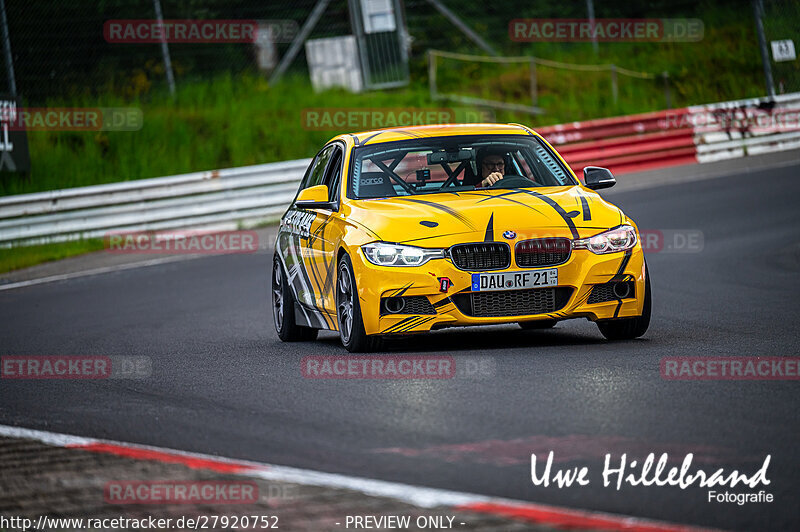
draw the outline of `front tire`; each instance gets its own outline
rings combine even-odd
[[[346,254],[341,257],[338,268],[336,295],[338,327],[342,344],[351,353],[370,352],[378,348],[380,343],[379,338],[366,335],[361,311],[356,283],[351,258]]]
[[[288,279],[279,260],[276,255],[273,265],[272,282],[273,316],[274,324],[279,337],[283,342],[314,341],[319,333],[317,329],[297,325],[294,312],[294,300],[288,284]]]
[[[645,295],[642,316],[612,320],[597,321],[597,325],[602,335],[609,340],[628,340],[638,338],[645,334],[649,326],[651,315],[652,298],[649,271],[646,266],[645,273],[646,277],[645,288]]]

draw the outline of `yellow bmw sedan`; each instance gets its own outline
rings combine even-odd
[[[340,135],[326,144],[313,160],[301,182],[297,196],[281,220],[275,248],[272,282],[273,318],[282,341],[314,340],[319,330],[337,330],[345,348],[352,352],[374,351],[385,336],[419,333],[447,327],[517,323],[524,328],[548,328],[563,320],[582,317],[596,322],[601,333],[609,340],[633,339],[644,334],[649,326],[651,307],[650,281],[636,224],[621,211],[594,191],[615,185],[615,178],[606,168],[586,167],[582,184],[557,152],[538,133],[522,125],[471,124],[399,128]]]

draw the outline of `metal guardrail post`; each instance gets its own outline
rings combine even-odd
[[[13,99],[17,96],[17,92],[11,47],[9,30],[5,6],[5,0],[0,0],[0,12],[2,27],[3,50],[5,59],[8,78],[8,87],[10,93]]]
[[[611,76],[612,98],[614,104],[616,105],[618,102],[618,88],[617,69],[615,64],[610,65]]]
[[[165,35],[166,32],[162,31],[161,44],[161,49],[164,62],[166,75],[170,93],[173,98],[175,96],[176,90],[174,75],[172,67],[170,54]],[[153,0],[156,18],[161,26],[163,27],[163,16],[160,3],[160,0]]]
[[[753,0],[753,8],[760,51],[763,67],[767,91],[768,96],[775,97],[775,90],[770,61],[767,48],[762,18],[764,10],[763,7],[763,0]]]

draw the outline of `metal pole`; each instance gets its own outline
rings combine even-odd
[[[174,98],[176,90],[175,83],[168,46],[166,40],[165,33],[162,29],[161,49],[164,62],[166,75],[170,93]],[[153,0],[156,18],[163,29],[163,17],[160,2],[159,0]]]
[[[437,80],[436,76],[437,74],[436,70],[437,64],[436,56],[433,50],[427,50],[429,66],[428,70],[429,72],[429,86],[430,96],[431,100],[436,100],[438,96],[437,91]]]
[[[275,70],[269,80],[270,85],[276,83],[291,64],[305,41],[322,15],[330,0],[319,0],[313,9],[309,17],[304,24],[300,31],[291,44],[288,50]]]
[[[432,5],[454,25],[484,50],[491,55],[498,56],[499,54],[496,50],[485,41],[474,31],[438,0],[427,0]]]
[[[537,71],[536,62],[535,58],[531,58],[530,63],[530,68],[531,98],[532,102],[531,105],[536,108],[537,105],[538,96],[537,77]]]
[[[763,0],[753,0],[753,5],[759,44],[768,94],[771,98],[775,96],[775,91],[770,61],[767,48],[762,19],[763,15]]]
[[[616,105],[618,101],[618,87],[617,72],[616,65],[612,64],[610,68],[611,68],[612,93],[613,103]]]
[[[359,64],[363,86],[368,90],[372,90],[376,82],[374,79],[372,67],[374,62],[380,64],[381,61],[370,62],[369,58],[362,11],[362,7],[359,0],[349,0],[349,11],[351,24],[356,42],[356,47],[359,57]]]
[[[4,0],[0,0],[0,15],[2,19],[2,32],[3,46],[6,65],[7,70],[9,91],[12,98],[16,98],[17,92],[11,49],[11,45]]]
[[[667,110],[672,108],[671,101],[671,97],[669,85],[669,75],[667,71],[663,71],[662,75],[664,82],[664,90]]]
[[[593,49],[596,56],[599,51],[597,37],[595,31],[595,16],[594,9],[593,0],[587,0],[587,12],[590,24],[592,31],[592,41]]]

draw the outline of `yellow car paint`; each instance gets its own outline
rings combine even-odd
[[[593,321],[642,315],[645,287],[645,261],[640,241],[628,251],[597,255],[586,249],[573,249],[568,260],[558,266],[558,286],[573,290],[566,303],[556,312],[521,316],[477,317],[464,314],[454,302],[454,296],[471,293],[472,272],[458,269],[449,258],[434,259],[422,265],[406,267],[376,266],[367,260],[360,246],[379,241],[433,248],[448,248],[456,244],[489,241],[508,242],[512,252],[511,266],[502,272],[512,273],[534,269],[517,267],[513,252],[517,241],[545,237],[586,238],[625,223],[637,227],[622,211],[582,184],[557,152],[536,132],[520,125],[473,124],[469,125],[430,126],[383,130],[340,135],[325,146],[338,145],[343,152],[341,178],[337,187],[338,208],[290,209],[282,219],[275,250],[288,275],[296,302],[298,323],[321,329],[338,330],[335,292],[338,260],[345,252],[352,261],[364,327],[367,335],[403,334],[421,332],[445,326],[494,324],[585,317]],[[552,150],[578,185],[522,189],[511,198],[508,189],[478,189],[458,194],[439,193],[381,199],[352,199],[347,197],[353,148],[403,140],[459,135],[535,136]],[[435,314],[381,314],[381,297],[424,296],[435,310]],[[634,297],[589,304],[592,286],[613,280],[635,281]],[[501,236],[507,229],[517,233],[512,239]],[[442,278],[452,282],[443,293]]]

